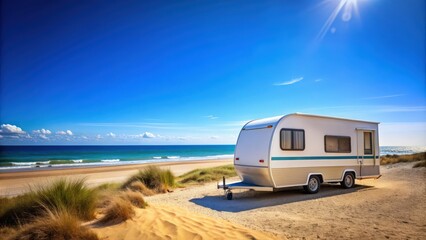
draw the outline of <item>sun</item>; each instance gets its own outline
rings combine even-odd
[[[338,0],[338,4],[329,17],[321,29],[317,37],[317,40],[321,41],[330,30],[333,34],[336,30],[336,28],[331,28],[332,24],[336,21],[337,16],[341,15],[341,20],[347,22],[351,20],[353,15],[354,14],[358,15],[358,0]]]

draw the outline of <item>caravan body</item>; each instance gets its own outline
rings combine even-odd
[[[367,178],[378,178],[380,174],[380,166],[378,136],[378,123],[365,121],[296,113],[287,115],[250,121],[242,128],[237,141],[234,159],[235,168],[243,183],[249,186],[267,187],[273,189],[295,186],[307,186],[311,184],[310,180],[314,175],[321,182],[339,182],[343,183],[347,174],[351,175],[353,180]]]

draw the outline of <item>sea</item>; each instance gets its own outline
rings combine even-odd
[[[147,163],[182,161],[226,159],[233,158],[235,145],[159,145],[151,146],[143,145],[121,146],[101,146],[0,146],[0,171],[29,170],[37,168],[61,168],[76,167],[99,166],[108,166]],[[395,154],[399,155],[408,154],[426,151],[426,147],[390,146],[382,146],[380,149],[380,155]]]

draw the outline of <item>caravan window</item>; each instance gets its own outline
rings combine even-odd
[[[281,129],[280,136],[280,145],[282,150],[297,150],[301,151],[305,149],[305,134],[304,130],[296,129]]]
[[[325,152],[340,153],[350,153],[351,151],[351,138],[348,136],[327,136],[326,134],[325,139]]]

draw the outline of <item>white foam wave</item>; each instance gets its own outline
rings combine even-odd
[[[38,162],[11,162],[12,165],[17,166],[24,166],[39,165],[43,165],[48,164],[51,162],[49,161],[42,161]]]
[[[101,160],[101,162],[107,162],[105,163],[110,162],[118,162],[121,160],[119,159],[103,159],[105,160]]]
[[[84,161],[81,159],[77,160],[71,160],[72,162],[77,163],[81,163]]]

